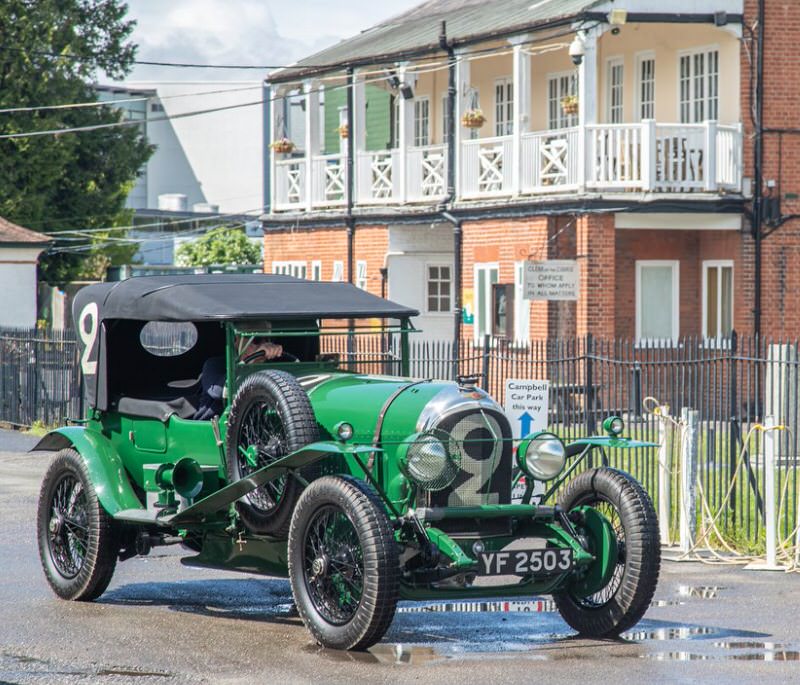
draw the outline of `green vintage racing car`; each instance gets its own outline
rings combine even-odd
[[[182,544],[188,551],[183,564],[289,577],[298,613],[317,642],[333,649],[364,649],[380,640],[392,621],[398,600],[435,600],[552,595],[565,622],[586,636],[614,636],[634,625],[649,607],[661,565],[656,517],[649,497],[631,476],[606,466],[604,446],[626,448],[644,445],[621,437],[621,419],[606,421],[607,434],[566,445],[553,433],[538,433],[515,442],[503,409],[469,377],[453,382],[410,378],[409,340],[416,311],[372,295],[349,284],[306,281],[278,275],[145,276],[85,287],[76,295],[73,308],[87,408],[84,417],[46,435],[35,449],[57,451],[43,481],[38,510],[38,543],[44,574],[57,596],[70,600],[94,600],[108,587],[116,564],[161,544]],[[222,370],[219,414],[198,421],[197,406],[209,380],[202,375],[214,358]],[[280,355],[245,361],[240,351],[258,337],[280,346]],[[527,483],[520,502],[512,503],[512,486]],[[591,453],[598,453],[603,466],[584,468]],[[534,483],[543,482],[547,491],[534,497]]]

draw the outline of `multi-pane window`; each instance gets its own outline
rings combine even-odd
[[[705,337],[718,339],[730,336],[733,330],[733,263],[729,261],[705,261],[703,265],[704,276],[703,281],[703,333]]]
[[[356,280],[355,285],[359,288],[365,290],[367,289],[367,262],[362,260],[358,260],[356,264]]]
[[[451,268],[447,265],[428,265],[427,270],[427,310],[431,313],[448,313],[451,309]]]
[[[679,333],[679,261],[655,261],[645,260],[636,262],[636,336],[640,341],[665,343],[677,340]]]
[[[578,124],[578,116],[577,107],[564,107],[563,100],[568,97],[577,98],[577,80],[574,72],[562,74],[556,74],[548,76],[548,122],[550,130],[575,126]]]
[[[344,280],[344,262],[340,260],[336,260],[333,262],[332,275],[331,281],[336,282],[340,282]]]
[[[513,82],[509,77],[495,80],[495,135],[500,136],[511,135],[513,131]]]
[[[443,143],[447,141],[448,125],[448,113],[449,99],[447,94],[445,94],[442,99],[441,118],[442,116],[441,124],[442,128],[441,129],[442,133],[441,135],[441,139]]]
[[[613,124],[622,123],[624,118],[623,101],[624,71],[624,63],[622,58],[613,58],[608,61],[608,79],[607,77],[608,91],[607,98],[608,122]]]
[[[477,341],[482,340],[483,336],[492,333],[493,285],[498,283],[499,277],[499,269],[497,263],[475,263],[473,298],[474,296],[474,336]]]
[[[637,79],[636,87],[637,97],[637,113],[639,120],[651,119],[655,119],[655,57],[650,53],[639,56],[637,60],[637,71],[636,75]]]
[[[513,341],[515,334],[514,330],[515,292],[513,284],[492,284],[492,309],[491,313],[492,321],[492,334]]]
[[[307,266],[305,261],[273,261],[272,266],[272,273],[275,274],[288,275],[300,278],[306,278],[307,270]]]
[[[321,280],[322,264],[320,260],[314,260],[311,264],[311,279],[317,281]]]
[[[704,49],[697,51],[685,53],[680,56],[680,117],[682,123],[698,123],[708,120],[714,120],[718,118],[719,96],[719,54],[717,50]]]
[[[418,147],[422,146],[426,146],[430,144],[430,100],[426,97],[417,97],[414,102],[414,145]]]

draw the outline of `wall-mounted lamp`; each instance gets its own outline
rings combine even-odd
[[[399,86],[399,91],[403,99],[409,100],[414,98],[414,92],[411,86],[403,82]]]

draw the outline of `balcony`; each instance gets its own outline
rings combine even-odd
[[[516,155],[513,135],[469,140],[461,142],[456,193],[458,200],[471,201],[541,195],[631,192],[666,194],[742,192],[742,134],[740,125],[725,126],[711,120],[700,124],[669,124],[648,120],[634,124],[598,124],[554,130],[522,133]],[[447,152],[443,145],[376,151],[361,151],[356,154],[355,204],[367,206],[435,202],[446,196]],[[276,211],[335,208],[346,203],[347,171],[345,154],[314,156],[310,160],[302,157],[276,160],[274,207]]]

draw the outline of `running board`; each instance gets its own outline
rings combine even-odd
[[[165,514],[157,510],[137,509],[122,510],[115,515],[113,519],[140,524],[153,524],[165,527],[175,528],[203,523],[209,515],[214,514],[261,486],[293,471],[313,464],[326,456],[349,454],[370,454],[381,450],[371,446],[349,446],[316,441],[254,472],[245,478],[230,484],[175,514]]]

